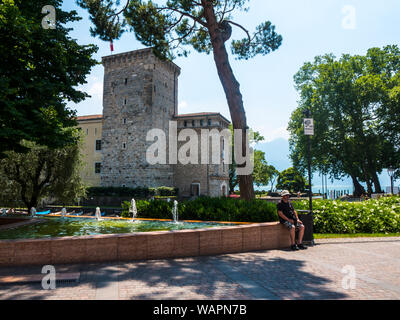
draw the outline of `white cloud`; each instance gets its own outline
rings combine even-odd
[[[88,92],[89,96],[90,95],[94,98],[101,98],[103,95],[103,82],[99,81],[100,82],[96,82],[91,85],[87,92]]]
[[[181,101],[178,105],[178,109],[184,109],[188,107],[188,105],[187,101]]]

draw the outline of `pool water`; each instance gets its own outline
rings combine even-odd
[[[165,231],[175,230],[207,228],[227,226],[231,224],[206,223],[196,223],[178,222],[180,223],[157,221],[144,221],[138,220],[134,222],[128,220],[110,219],[98,220],[90,218],[50,218],[42,217],[35,219],[40,220],[40,223],[23,226],[13,229],[0,230],[0,239],[35,239],[56,237],[73,236],[98,235],[103,234],[124,234],[138,232]]]

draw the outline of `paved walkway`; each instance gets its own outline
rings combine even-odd
[[[115,263],[55,266],[57,273],[80,273],[79,282],[56,282],[56,290],[44,290],[40,283],[26,284],[0,284],[0,299],[105,299],[109,300],[120,299],[225,299],[229,300],[242,299],[400,299],[400,238],[357,238],[353,239],[335,239],[317,240],[316,246],[304,251],[293,252],[285,250],[276,250],[205,257],[123,263]],[[17,268],[0,268],[0,276],[41,274],[41,267]]]

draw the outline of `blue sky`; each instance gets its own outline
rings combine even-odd
[[[293,84],[293,76],[306,61],[311,61],[318,55],[333,53],[337,56],[344,54],[365,54],[370,47],[381,47],[391,44],[399,45],[400,17],[400,1],[390,0],[375,1],[369,0],[347,1],[337,0],[282,0],[278,1],[253,0],[249,2],[250,12],[238,12],[235,17],[235,21],[242,24],[249,30],[254,30],[259,23],[269,20],[276,26],[276,31],[283,36],[282,46],[276,51],[266,56],[260,56],[247,61],[237,61],[231,56],[232,68],[241,86],[248,123],[251,128],[260,132],[269,142],[279,138],[288,138],[287,125],[291,112],[296,108],[298,96]],[[228,106],[217,74],[212,55],[199,54],[193,52],[188,58],[179,58],[173,61],[183,69],[179,81],[179,113],[186,113],[210,111],[219,112],[230,119]],[[98,114],[102,113],[103,67],[96,66],[88,77],[88,83],[81,88],[93,96],[78,105],[70,104],[70,107],[76,109],[79,115]],[[89,29],[91,25],[86,12],[80,9],[73,0],[65,0],[63,8],[67,10],[76,10],[84,19],[70,26],[75,29],[70,34],[81,44],[94,43],[100,47],[96,57],[100,62],[101,57],[111,53],[109,43],[90,36]],[[133,33],[125,33],[121,39],[114,42],[114,53],[119,53],[144,48],[135,38]],[[234,29],[233,39],[241,39],[245,35],[238,29]]]

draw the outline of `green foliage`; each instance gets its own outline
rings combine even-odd
[[[53,148],[61,148],[76,141],[76,136],[72,135],[70,130],[63,129],[76,126],[75,111],[67,109],[67,101],[79,102],[84,100],[88,95],[78,90],[78,86],[86,83],[86,76],[97,62],[90,57],[97,51],[97,47],[92,45],[81,46],[68,35],[71,29],[65,28],[66,24],[80,20],[75,11],[66,12],[61,9],[62,0],[37,0],[33,1],[17,0],[2,0],[0,7],[0,123],[0,157],[4,157],[7,150],[12,150],[18,152],[27,152],[29,147],[21,141],[31,141],[41,145]],[[40,12],[45,5],[52,5],[56,10],[56,29],[43,29],[41,20],[46,16]]]
[[[307,167],[307,139],[303,131],[303,112],[310,108],[315,124],[315,135],[311,138],[312,168],[338,179],[348,175],[352,178],[358,193],[362,191],[357,181],[366,182],[369,194],[374,184],[375,192],[380,192],[380,187],[378,175],[385,168],[389,167],[400,168],[400,49],[396,46],[387,46],[381,49],[377,48],[369,49],[366,55],[343,55],[339,60],[331,54],[316,57],[314,62],[305,63],[294,78],[296,85],[301,97],[299,107],[293,112],[289,124],[291,157],[295,167],[304,172]]]
[[[275,28],[270,21],[261,23],[253,34],[237,23],[232,21],[232,13],[240,10],[247,11],[245,4],[249,0],[231,0],[225,1],[219,0],[205,3],[188,0],[171,0],[160,2],[136,0],[127,1],[127,5],[121,9],[119,1],[105,0],[77,0],[78,4],[89,12],[91,21],[95,24],[91,29],[91,33],[106,41],[119,38],[127,28],[135,32],[137,39],[146,46],[153,47],[155,54],[164,58],[175,58],[174,51],[177,56],[187,56],[190,52],[187,47],[191,47],[198,52],[210,54],[213,48],[208,19],[217,19],[217,30],[225,42],[232,36],[232,27],[237,27],[244,32],[246,37],[241,40],[233,40],[231,44],[232,52],[238,59],[248,59],[260,54],[265,55],[278,49],[282,42],[282,37],[275,32]],[[208,6],[212,7],[213,15],[207,10]],[[124,17],[120,19],[120,14]]]
[[[240,222],[270,222],[278,220],[275,204],[261,200],[246,201],[238,199],[201,197],[195,200],[189,201],[179,202],[178,206],[179,220],[221,221]],[[167,219],[171,219],[172,213],[173,202],[157,200],[148,201],[139,199],[136,203],[139,218]],[[129,210],[130,202],[123,202],[123,216],[129,217]]]
[[[280,172],[277,180],[277,184],[276,188],[280,190],[287,190],[291,192],[292,193],[300,191],[300,192],[304,192],[307,185],[305,178],[301,175],[301,173],[294,168],[293,167]]]
[[[55,149],[50,149],[46,147],[36,145],[31,142],[24,142],[23,145],[27,147],[30,151],[23,154],[12,151],[8,151],[4,159],[0,160],[0,185],[2,185],[2,191],[0,194],[0,200],[2,204],[13,206],[22,203],[29,208],[37,206],[43,198],[50,197],[55,199],[64,204],[72,204],[80,197],[85,196],[85,189],[80,177],[80,169],[82,165],[80,152],[78,144],[70,145],[63,148]]]
[[[178,188],[166,187],[153,188],[141,187],[132,188],[124,187],[89,187],[87,190],[87,197],[102,196],[128,197],[139,198],[146,198],[150,196],[160,196],[162,197],[177,196],[178,192]]]
[[[270,165],[268,165],[267,161],[265,159],[265,153],[259,150],[254,150],[254,168],[253,175],[254,181],[257,186],[264,186],[269,184],[271,182],[271,186],[279,173],[275,168],[274,166]]]
[[[325,200],[313,200],[314,224],[314,233],[328,234],[332,233],[343,234],[368,233],[396,233],[400,232],[400,197],[395,196],[393,197],[386,197],[378,199],[372,199],[361,202],[348,202]],[[308,210],[308,200],[294,201],[293,204],[296,210]]]

